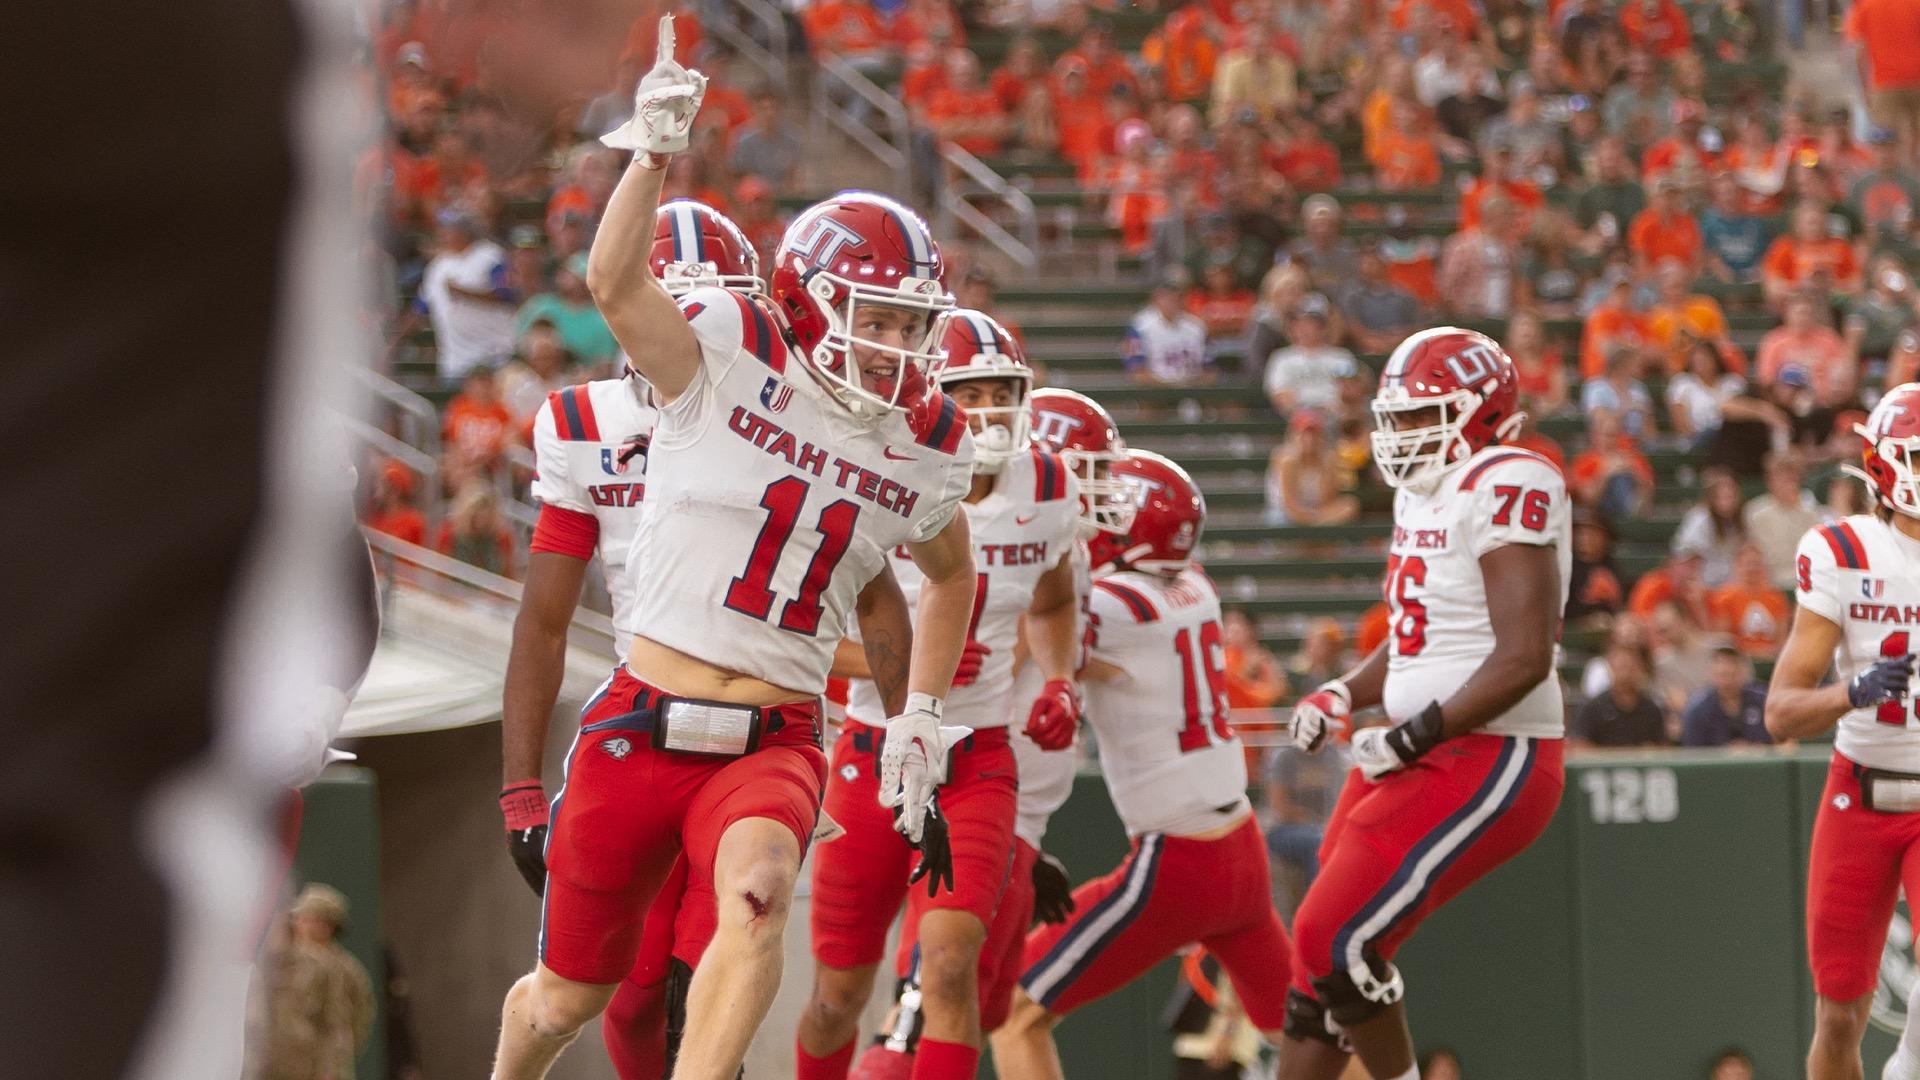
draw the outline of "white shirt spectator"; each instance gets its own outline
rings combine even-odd
[[[1733,373],[1724,373],[1710,388],[1691,372],[1680,372],[1669,381],[1666,391],[1666,399],[1669,404],[1681,406],[1692,421],[1694,433],[1702,433],[1719,429],[1722,422],[1721,409],[1724,403],[1744,393],[1745,381]]]
[[[505,290],[506,256],[498,244],[479,238],[460,251],[438,254],[428,263],[417,297],[431,318],[435,337],[438,374],[443,381],[457,380],[475,366],[498,364],[512,353],[515,335],[513,303],[488,303],[452,294],[449,283],[470,291],[489,292]]]
[[[1264,390],[1270,401],[1286,394],[1285,402],[1275,407],[1287,412],[1296,408],[1333,409],[1338,403],[1339,381],[1356,376],[1359,364],[1347,348],[1328,345],[1315,348],[1293,345],[1276,350],[1269,356],[1264,377]]]
[[[1590,414],[1598,409],[1608,409],[1619,415],[1625,433],[1637,439],[1647,435],[1647,425],[1652,407],[1652,399],[1644,384],[1636,380],[1629,383],[1624,394],[1611,383],[1603,379],[1595,379],[1585,383],[1582,389],[1580,406],[1583,414]]]
[[[1770,570],[1770,577],[1775,587],[1789,593],[1795,588],[1797,571],[1795,556],[1800,538],[1825,518],[1822,507],[1809,492],[1801,491],[1799,503],[1786,505],[1770,493],[1763,493],[1748,502],[1743,511],[1749,541],[1758,547]]]
[[[1169,320],[1151,306],[1135,314],[1126,333],[1123,345],[1125,365],[1130,372],[1144,371],[1157,381],[1176,384],[1191,381],[1205,372],[1208,362],[1205,324],[1193,314],[1182,311]]]

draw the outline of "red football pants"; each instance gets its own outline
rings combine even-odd
[[[1225,836],[1204,840],[1148,832],[1134,839],[1131,853],[1115,871],[1075,889],[1076,912],[1067,923],[1038,929],[1026,940],[1021,984],[1028,996],[1056,1015],[1066,1014],[1125,985],[1187,945],[1198,942],[1217,957],[1229,975],[1250,1019],[1262,1030],[1279,1031],[1284,1021],[1290,950],[1286,931],[1273,905],[1264,837],[1251,815]]]
[[[1911,901],[1920,895],[1920,813],[1886,813],[1864,809],[1856,763],[1836,752],[1832,758],[1813,833],[1808,877],[1807,934],[1810,965],[1817,994],[1836,1001],[1849,1001],[1876,989],[1883,950],[1900,886],[1904,885]]]
[[[988,1034],[1004,1023],[1011,1009],[1012,992],[1022,972],[1022,960],[1027,932],[1032,922],[1035,899],[1032,872],[1040,852],[1016,836],[1013,863],[1006,887],[989,928],[978,966],[981,1031]],[[896,971],[901,979],[917,978],[917,949],[919,920],[911,911],[903,926],[895,961]]]
[[[1481,877],[1526,848],[1547,828],[1564,788],[1563,741],[1471,734],[1446,741],[1408,768],[1369,783],[1356,770],[1349,774],[1319,850],[1321,868],[1294,917],[1294,988],[1312,994],[1311,980],[1365,965],[1369,955],[1389,960],[1424,918]]]

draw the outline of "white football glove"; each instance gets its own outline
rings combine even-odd
[[[942,701],[929,695],[917,692],[909,695],[904,712],[888,720],[880,762],[879,802],[883,807],[899,809],[894,826],[912,843],[918,844],[922,838],[928,805],[938,787],[947,780],[948,750],[973,731],[966,726],[941,726]]]
[[[1324,684],[1294,705],[1288,724],[1288,735],[1296,749],[1308,754],[1315,754],[1322,748],[1330,731],[1344,730],[1348,724],[1351,711],[1351,695],[1347,686],[1337,679]]]
[[[1355,733],[1351,741],[1350,752],[1355,765],[1367,780],[1374,781],[1385,775],[1403,768],[1407,764],[1386,740],[1391,728],[1384,726],[1374,726],[1365,728]]]
[[[633,115],[626,123],[601,137],[603,144],[616,149],[643,152],[663,157],[686,150],[689,144],[691,126],[699,110],[707,84],[707,78],[698,71],[685,69],[674,58],[675,39],[672,15],[665,15],[660,18],[656,64],[638,83]]]

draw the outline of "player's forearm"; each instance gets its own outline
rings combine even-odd
[[[921,586],[910,647],[910,667],[907,682],[908,693],[924,693],[936,698],[944,698],[950,689],[965,643],[975,589],[970,563],[969,573],[937,581],[929,579]]]
[[[1550,633],[1541,636],[1538,642],[1530,639],[1512,643],[1496,643],[1494,650],[1459,690],[1441,704],[1444,736],[1453,737],[1471,732],[1497,719],[1508,712],[1546,679],[1553,677],[1553,638]],[[1394,717],[1403,721],[1409,717]]]
[[[914,637],[912,623],[903,603],[896,609],[886,606],[861,621],[861,659],[867,678],[873,681],[888,715],[895,715],[904,710],[908,688]]]
[[[831,678],[850,679],[871,679],[872,676],[863,643],[849,638],[841,640],[837,646],[829,674]]]
[[[1851,708],[1846,682],[1837,682],[1826,686],[1786,688],[1776,684],[1768,689],[1764,710],[1764,721],[1769,734],[1779,742],[1819,737],[1830,731]]]
[[[1076,603],[1070,603],[1039,612],[1029,612],[1025,617],[1026,637],[1033,662],[1038,665],[1045,681],[1070,680],[1075,676],[1078,658],[1079,616]]]
[[[515,621],[507,669],[501,729],[503,785],[541,776],[545,744],[552,711],[563,681],[567,640],[565,629],[539,625],[539,621],[524,614]]]
[[[646,167],[647,154],[637,154],[614,190],[589,252],[587,283],[592,296],[620,345],[657,387],[665,383],[672,387],[667,396],[677,395],[679,380],[654,369],[663,350],[677,355],[691,348],[691,332],[685,333],[686,342],[662,340],[664,326],[684,323],[676,304],[653,274],[648,259],[666,169]]]
[[[1383,641],[1364,659],[1341,679],[1349,691],[1351,709],[1356,712],[1379,705],[1383,698],[1384,679],[1387,671],[1389,642]]]

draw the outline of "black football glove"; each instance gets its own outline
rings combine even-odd
[[[1855,709],[1876,705],[1903,697],[1908,692],[1914,667],[1914,656],[1909,655],[1884,658],[1859,673],[1848,685],[1848,701]]]
[[[928,897],[936,896],[943,881],[948,892],[954,891],[954,867],[948,826],[935,793],[928,801],[922,838],[917,847],[922,856],[908,880],[910,885],[926,879]]]
[[[1065,867],[1058,859],[1042,851],[1032,867],[1031,878],[1034,891],[1033,916],[1040,923],[1057,924],[1065,923],[1076,909],[1070,881]]]
[[[500,803],[505,821],[508,849],[517,870],[537,896],[543,896],[547,871],[544,859],[544,850],[549,829],[549,806],[539,779],[532,779],[506,786],[500,794]]]

